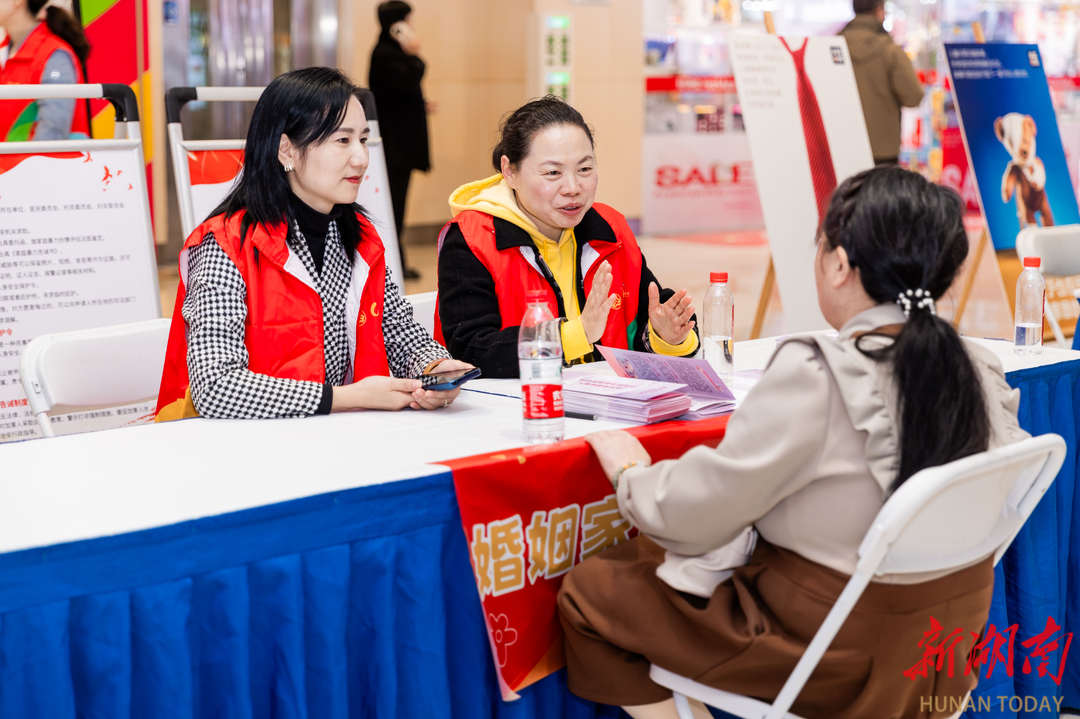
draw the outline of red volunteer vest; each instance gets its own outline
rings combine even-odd
[[[16,54],[10,56],[0,72],[0,84],[40,84],[47,61],[55,51],[60,50],[69,55],[75,67],[78,83],[85,83],[80,62],[68,43],[55,35],[43,21],[31,33]],[[0,141],[23,141],[32,140],[37,120],[38,106],[36,100],[0,100]],[[75,110],[70,133],[90,137],[90,132],[86,101],[75,99]]]
[[[607,260],[612,268],[611,293],[619,295],[611,309],[606,327],[598,344],[614,348],[626,349],[633,346],[633,339],[639,330],[636,321],[638,311],[642,256],[633,233],[620,213],[606,205],[595,203],[593,207],[614,233],[614,240],[589,238],[580,234],[581,225],[575,229],[575,236],[580,248],[581,264],[578,268],[578,277],[584,279],[585,297],[590,293],[593,278],[602,261]],[[555,291],[542,272],[530,263],[525,253],[531,258],[539,255],[530,248],[513,247],[502,250],[496,248],[494,219],[491,215],[477,211],[466,211],[457,215],[452,222],[457,223],[471,251],[486,267],[494,280],[503,329],[520,325],[527,305],[526,296],[529,291],[545,291],[551,312],[556,315],[558,304]],[[446,346],[437,306],[435,318],[435,339]]]
[[[325,383],[324,329],[321,297],[313,287],[286,269],[287,262],[299,264],[299,258],[292,256],[286,242],[286,227],[284,223],[268,228],[261,224],[249,229],[247,238],[240,243],[240,226],[245,213],[241,211],[226,220],[222,214],[209,219],[193,231],[185,243],[184,251],[200,244],[207,233],[212,232],[215,239],[238,268],[246,285],[247,317],[245,321],[245,342],[249,355],[248,370],[279,378]],[[373,375],[390,376],[381,324],[385,292],[385,263],[383,247],[374,228],[362,216],[358,217],[363,232],[353,263],[351,296],[360,295],[359,307],[350,302],[346,306],[346,318],[355,317],[355,336],[352,372],[354,381]],[[186,288],[182,280],[178,288],[158,402],[157,411],[185,397],[190,384],[187,363],[186,323],[181,314]],[[185,274],[186,255],[180,257],[182,279]],[[362,283],[361,292],[354,291]]]

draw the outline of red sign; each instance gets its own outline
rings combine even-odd
[[[1080,77],[1047,77],[1050,89],[1060,91],[1074,91],[1080,88]]]
[[[578,439],[445,462],[453,471],[456,494],[503,698],[516,700],[518,691],[564,666],[563,642],[556,601],[563,576],[576,564],[637,533],[620,513],[615,494],[588,444]],[[716,446],[723,437],[728,417],[694,422],[669,422],[629,430],[639,438],[655,460],[675,458],[697,445]]]
[[[244,160],[244,149],[239,149],[222,150],[187,151],[190,181],[192,185],[215,184],[232,181],[242,169]]]
[[[954,189],[964,201],[968,212],[975,213],[980,211],[977,192],[974,182],[974,176],[969,165],[960,129],[953,127],[944,129],[942,136],[942,170],[938,182],[943,185]]]
[[[702,93],[736,94],[735,78],[731,76],[701,76],[673,75],[675,76],[652,77],[646,78],[646,92],[658,93],[663,92],[679,92]]]
[[[656,186],[662,188],[675,188],[698,184],[705,186],[713,186],[727,184],[733,185],[753,183],[752,162],[736,162],[728,165],[715,163],[710,167],[704,168],[694,165],[688,168],[683,168],[677,165],[664,165],[656,168],[654,181]]]

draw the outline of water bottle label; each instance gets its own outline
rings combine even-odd
[[[523,411],[525,419],[552,419],[564,416],[562,394],[562,386],[551,384],[526,384],[522,386],[523,398]]]

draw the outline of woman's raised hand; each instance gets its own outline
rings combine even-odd
[[[607,323],[609,312],[618,296],[609,293],[612,283],[612,274],[610,265],[607,261],[603,261],[594,276],[590,292],[580,316],[582,326],[585,332],[587,341],[592,344],[599,340],[602,336]]]
[[[690,319],[694,313],[694,309],[691,304],[692,300],[686,289],[677,291],[667,302],[661,303],[659,299],[659,290],[656,283],[650,283],[649,290],[649,319],[653,329],[659,337],[669,344],[678,345],[684,342],[696,323]]]

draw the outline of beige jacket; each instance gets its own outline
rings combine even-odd
[[[894,160],[898,157],[901,140],[901,107],[918,107],[924,96],[924,91],[906,53],[894,42],[877,18],[869,14],[859,14],[840,33],[847,41],[873,154],[875,160]]]
[[[888,364],[876,363],[855,349],[854,334],[905,321],[902,311],[892,303],[861,312],[843,327],[838,339],[789,340],[778,348],[765,373],[730,420],[725,438],[716,450],[700,445],[679,458],[624,472],[617,493],[621,514],[670,553],[661,577],[694,573],[694,564],[707,565],[711,557],[701,557],[737,539],[752,524],[764,540],[843,573],[854,573],[859,545],[885,501],[898,469],[897,398]],[[973,343],[965,343],[981,378],[991,422],[991,448],[1013,443],[1029,436],[1017,423],[1019,392],[1006,383],[1000,361],[989,351]],[[879,577],[885,583],[917,583],[941,574]]]

